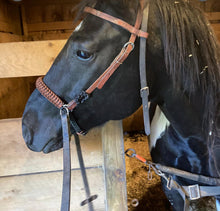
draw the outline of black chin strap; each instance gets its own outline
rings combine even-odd
[[[139,62],[140,76],[141,88],[140,92],[142,99],[143,108],[144,122],[145,131],[146,135],[150,135],[150,126],[149,113],[148,104],[149,88],[147,84],[146,69],[146,38],[140,37],[140,53]],[[146,2],[145,0],[146,5],[143,11],[143,17],[142,21],[141,30],[146,32],[147,30],[148,19],[149,13],[149,4],[148,0]]]

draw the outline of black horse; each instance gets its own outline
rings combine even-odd
[[[149,100],[153,103],[158,105],[162,112],[157,112],[153,122],[160,120],[159,129],[152,128],[151,142],[151,154],[154,162],[184,170],[193,173],[220,178],[220,51],[215,37],[208,23],[199,9],[194,8],[184,0],[150,0],[150,8],[148,26],[149,37],[147,41],[147,78],[150,91]],[[89,87],[109,65],[129,38],[130,33],[119,26],[87,13],[83,20],[70,37],[49,71],[44,78],[44,83],[67,103],[81,92]],[[74,109],[69,115],[74,117],[81,128],[88,130],[109,120],[116,120],[124,118],[133,113],[141,105],[140,90],[139,65],[138,61],[139,53],[139,43],[137,39],[136,46],[127,59],[112,76],[102,89],[96,89],[88,100]],[[48,153],[62,148],[62,133],[59,110],[46,100],[36,89],[29,98],[24,112],[22,124],[23,136],[27,145],[32,150]],[[124,20],[134,26],[139,0],[83,0],[79,7],[79,16],[84,15],[82,11],[85,6],[89,6]],[[173,190],[169,191],[164,187],[167,197],[171,200],[175,210],[181,210],[183,202],[180,196]],[[191,185],[192,181],[173,176],[180,185]]]

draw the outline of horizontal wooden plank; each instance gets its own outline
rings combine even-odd
[[[0,120],[0,176],[15,175],[40,172],[62,170],[63,168],[63,154],[62,149],[48,154],[33,152],[27,148],[22,137],[21,126],[21,119],[9,119],[7,120]],[[91,130],[85,137],[80,137],[85,165],[87,167],[93,167],[102,166],[103,161],[102,154],[101,132],[101,128]],[[75,148],[74,140],[72,138],[71,145],[71,156],[72,168],[79,168],[78,160],[77,155]]]
[[[220,23],[218,24],[211,24],[212,27],[215,33],[219,32],[220,30]]]
[[[0,65],[0,78],[11,77],[16,77],[33,76],[44,75],[48,71],[54,60],[61,50],[66,42],[66,40],[57,40],[55,41],[43,41],[27,42],[5,43],[0,43],[0,58],[1,56]]]
[[[211,13],[206,13],[206,15],[209,21],[216,21],[220,20],[220,12],[209,12]]]
[[[57,30],[55,31],[36,32],[32,32],[28,33],[28,36],[24,38],[26,42],[27,41],[30,40],[32,41],[47,40],[64,40],[69,38],[72,33],[72,30],[65,30],[65,31],[64,33],[61,29],[61,31],[58,31]]]
[[[29,175],[12,177],[6,177],[0,178],[0,210],[15,211],[43,211],[56,211],[60,210],[62,187],[62,172],[53,172],[55,173],[50,173]],[[104,189],[103,176],[102,169],[87,169],[87,175],[90,188],[91,195],[97,194],[98,198],[93,201],[94,210],[99,211],[105,210],[104,201]],[[74,170],[76,171],[72,171],[71,198],[71,211],[88,211],[88,206],[80,206],[80,202],[86,199],[84,188],[81,177],[81,174],[79,170]]]
[[[44,31],[61,30],[70,30],[70,29],[74,30],[74,29],[77,24],[73,24],[75,23],[72,21],[58,21],[54,22],[50,22],[40,23],[27,24],[27,28],[28,32]]]
[[[8,23],[0,21],[0,31],[3,32],[11,32],[11,33],[15,32],[14,27],[12,24],[13,23]]]
[[[15,42],[23,41],[23,39],[21,35],[17,35],[9,33],[6,33],[0,32],[0,43]]]
[[[211,24],[211,25],[218,40],[220,43],[220,23],[216,24]]]
[[[220,32],[216,33],[216,36],[219,42],[220,42]]]

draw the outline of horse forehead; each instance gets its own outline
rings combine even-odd
[[[73,32],[72,36],[72,40],[80,45],[85,45],[85,49],[87,45],[89,50],[90,49],[90,45],[93,46],[92,48],[98,44],[102,41],[107,39],[113,39],[119,36],[121,37],[122,34],[121,33],[122,31],[115,27],[114,28],[114,24],[112,24],[107,21],[101,19],[102,22],[94,23],[93,21],[86,19],[82,20]]]

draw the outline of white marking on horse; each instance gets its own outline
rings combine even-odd
[[[75,32],[79,31],[82,26],[83,21],[81,21],[76,27],[74,30],[74,32]]]
[[[166,128],[167,127],[171,124],[170,123],[162,112],[158,106],[157,107],[151,124],[151,128],[150,143],[150,150],[156,146],[157,139],[158,140],[162,136]]]

